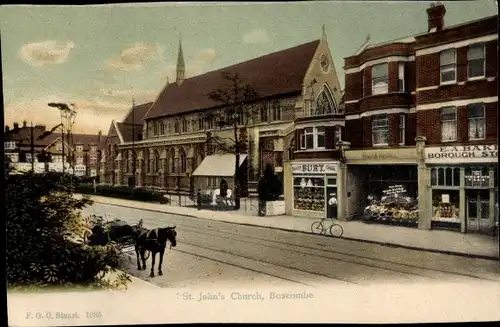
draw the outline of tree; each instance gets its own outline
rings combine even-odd
[[[59,173],[37,174],[31,173],[8,176],[6,180],[6,236],[8,240],[6,244],[6,270],[9,289],[48,287],[46,286],[66,287],[71,286],[100,287],[113,286],[102,278],[103,274],[119,265],[119,253],[113,244],[105,246],[88,246],[81,241],[86,228],[84,220],[79,210],[93,202],[87,198],[79,199],[74,199],[72,188],[68,187],[68,176]],[[124,278],[119,280],[124,283]]]
[[[251,85],[244,82],[238,74],[223,72],[223,79],[227,82],[225,86],[217,89],[209,93],[208,97],[212,100],[220,103],[225,113],[214,116],[219,127],[232,126],[234,134],[234,140],[235,166],[235,181],[234,185],[235,191],[235,208],[237,211],[240,207],[240,196],[241,192],[240,183],[240,173],[239,164],[240,158],[239,154],[242,147],[238,135],[238,124],[247,125],[251,116],[253,115],[254,109],[250,104],[257,99],[257,93]],[[208,111],[206,114],[213,118],[213,111]]]

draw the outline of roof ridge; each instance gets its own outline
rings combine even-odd
[[[236,66],[249,63],[253,61],[260,60],[263,58],[273,55],[274,55],[295,49],[303,46],[310,45],[316,42],[318,43],[322,40],[321,39],[317,39],[312,41],[304,43],[291,47],[276,51],[262,55],[243,61],[227,66],[217,69],[206,72],[202,74],[196,75],[185,79],[185,81],[194,78],[208,74],[216,72],[235,67]],[[176,82],[172,83],[170,84],[176,84],[174,83]]]

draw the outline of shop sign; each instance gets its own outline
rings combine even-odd
[[[296,164],[292,165],[293,174],[294,173],[308,173],[319,174],[332,173],[336,174],[337,172],[337,165],[335,164],[312,163],[310,164]]]
[[[449,162],[466,161],[486,162],[491,161],[497,161],[498,157],[498,147],[495,143],[491,145],[477,145],[455,146],[425,148],[425,157],[426,161],[434,161],[441,162],[445,161]]]
[[[388,187],[389,188],[382,191],[385,195],[390,196],[397,196],[401,194],[406,193],[406,189],[401,185],[391,185]]]

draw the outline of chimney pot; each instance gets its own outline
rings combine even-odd
[[[23,128],[27,127],[27,122],[25,119],[23,122]]]
[[[446,9],[444,5],[438,2],[436,4],[432,3],[428,9],[426,10],[428,18],[428,32],[434,31],[433,32],[442,30],[444,27],[444,17],[446,13]]]
[[[8,125],[5,126],[5,131],[8,132],[10,131],[10,126]]]
[[[19,127],[19,123],[18,122],[14,122],[13,125],[15,129],[18,129]]]

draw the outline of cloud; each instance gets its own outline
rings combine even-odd
[[[207,48],[207,49],[198,50],[196,58],[197,59],[202,62],[209,64],[213,63],[215,60],[219,58],[219,54],[216,50],[211,48]]]
[[[19,54],[22,59],[29,64],[35,67],[40,67],[48,65],[57,64],[66,62],[72,49],[73,49],[75,45],[71,40],[65,43],[49,40],[49,41],[25,44],[20,48]]]
[[[136,43],[131,47],[127,48],[122,51],[118,57],[110,59],[106,63],[108,68],[117,71],[121,71],[125,72],[141,70],[147,63],[153,61],[157,59],[162,55],[163,51],[163,47],[157,44]]]
[[[248,44],[266,43],[270,43],[270,38],[266,31],[263,29],[255,29],[243,35],[243,41]]]
[[[47,106],[48,102],[57,102],[74,103],[77,114],[73,131],[79,133],[97,133],[100,129],[106,134],[112,119],[121,120],[130,108],[130,102],[106,100],[95,97],[91,99],[79,99],[67,100],[71,97],[59,96],[46,96],[35,99],[23,99],[5,104],[5,123],[12,126],[15,121],[21,123],[25,120],[29,123],[44,125],[50,128],[60,123],[60,115],[58,110]]]

